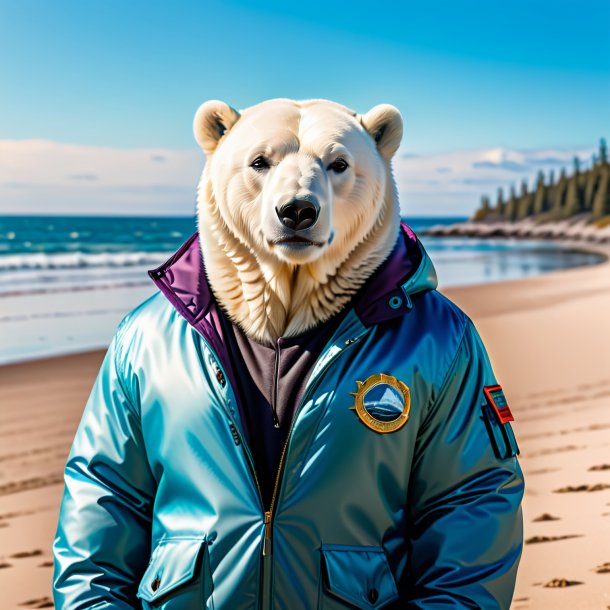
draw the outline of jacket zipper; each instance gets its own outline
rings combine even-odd
[[[360,337],[356,339],[345,341],[345,347],[334,355],[324,366],[322,370],[318,373],[316,381],[309,386],[301,399],[293,416],[288,434],[281,453],[279,465],[274,485],[271,503],[268,511],[265,511],[264,516],[265,530],[262,555],[267,556],[272,555],[272,542],[271,533],[273,522],[273,515],[280,483],[285,457],[296,419],[303,405],[309,397],[313,388],[319,384],[322,377],[332,362],[350,346],[354,344]]]
[[[232,415],[227,412],[231,424],[234,428],[242,446],[255,482],[259,501],[264,513],[264,536],[262,552],[263,560],[263,574],[262,607],[266,609],[271,604],[271,570],[272,540],[271,535],[274,510],[286,453],[292,433],[296,419],[303,405],[308,398],[313,388],[318,386],[321,378],[332,362],[350,346],[357,342],[361,337],[345,340],[345,347],[330,358],[317,375],[316,381],[310,384],[300,401],[294,414],[286,440],[284,444],[276,477],[270,506],[268,511],[265,510],[260,483],[257,476],[252,456],[244,441],[242,436],[233,419]],[[219,359],[215,358],[226,379],[226,374]],[[210,352],[215,354],[206,339],[202,337]],[[277,382],[277,351],[276,354],[275,380],[274,387]],[[275,413],[275,402],[274,404],[274,415]]]

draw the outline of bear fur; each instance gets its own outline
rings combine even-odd
[[[238,111],[222,101],[210,100],[198,107],[193,124],[195,137],[207,157],[198,187],[197,225],[208,281],[213,294],[228,317],[256,342],[273,343],[281,336],[295,336],[323,322],[341,310],[392,251],[400,230],[400,210],[397,190],[390,162],[401,142],[403,127],[402,115],[393,105],[379,104],[362,116],[338,103],[324,99],[294,100],[278,97]],[[309,201],[318,213],[314,223],[302,230],[285,227],[280,217],[282,207],[296,201]]]

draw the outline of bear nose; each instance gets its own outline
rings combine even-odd
[[[296,231],[303,230],[311,227],[317,220],[319,211],[319,207],[310,201],[303,199],[294,199],[286,203],[276,210],[278,216],[282,224],[287,227]]]

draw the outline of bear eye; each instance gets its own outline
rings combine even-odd
[[[258,171],[262,171],[269,168],[270,165],[266,158],[259,154],[249,166]]]
[[[338,158],[329,165],[328,169],[337,172],[335,173],[340,173],[344,172],[347,168],[348,166],[347,162],[343,159],[342,158]]]

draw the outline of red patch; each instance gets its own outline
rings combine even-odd
[[[500,422],[504,424],[510,421],[514,421],[514,419],[501,386],[499,385],[492,386],[485,386],[483,389],[487,400],[494,410]]]

